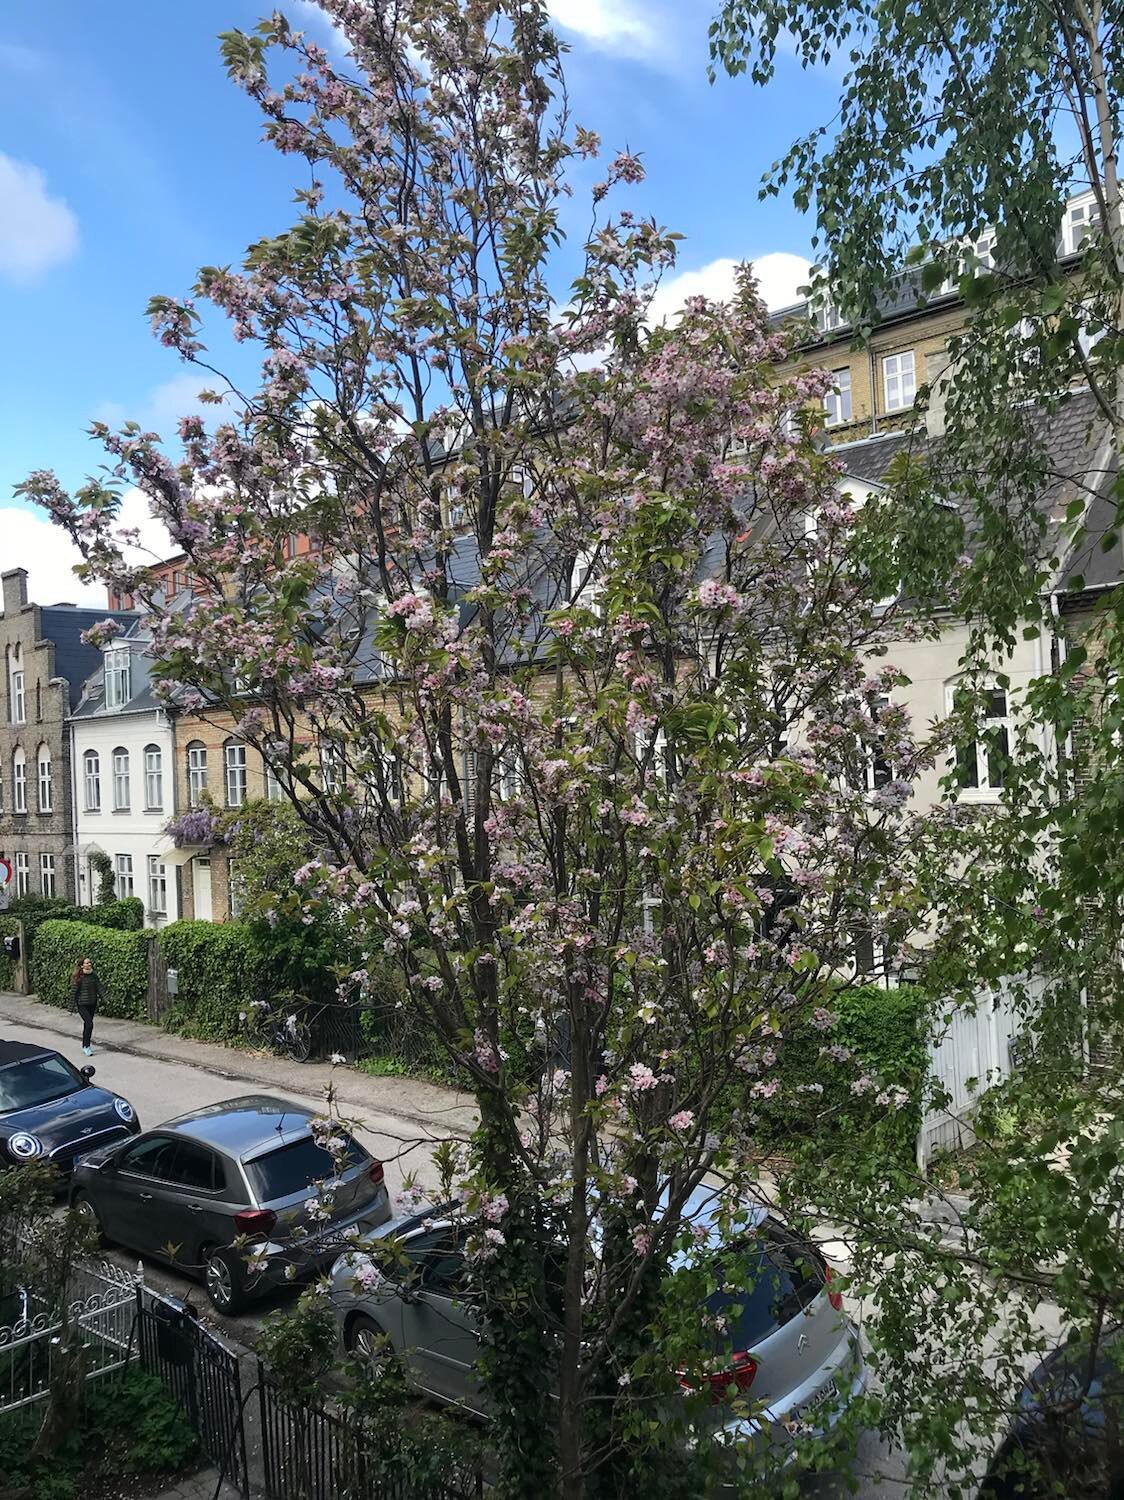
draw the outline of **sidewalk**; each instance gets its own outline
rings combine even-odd
[[[477,1123],[471,1095],[427,1081],[404,1077],[374,1077],[346,1065],[334,1067],[325,1063],[296,1063],[274,1056],[181,1037],[142,1022],[117,1020],[99,1015],[97,1023],[99,1048],[202,1069],[213,1074],[271,1090],[281,1089],[316,1099],[331,1082],[340,1105],[363,1108],[398,1117],[438,1139],[453,1134],[469,1135]],[[5,1020],[75,1042],[75,1019],[70,1012],[41,1003],[35,995],[24,996],[0,990],[0,1038]]]

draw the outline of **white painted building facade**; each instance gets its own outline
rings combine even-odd
[[[126,638],[119,638],[103,650],[104,668],[87,680],[82,698],[70,720],[79,904],[92,906],[97,900],[98,878],[91,861],[100,850],[112,859],[117,897],[136,896],[144,902],[147,926],[160,927],[179,918],[177,871],[169,860],[174,845],[163,829],[175,811],[174,740],[171,721],[153,696],[139,626]]]

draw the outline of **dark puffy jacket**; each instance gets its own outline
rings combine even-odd
[[[95,1009],[102,996],[102,988],[100,980],[95,972],[81,974],[72,984],[72,1003],[75,1007],[83,1006]]]

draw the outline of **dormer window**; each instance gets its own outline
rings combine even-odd
[[[595,551],[582,550],[575,558],[572,570],[570,584],[570,602],[590,610],[597,615],[601,613],[600,597],[603,587],[603,580],[595,574]]]
[[[115,649],[105,653],[104,677],[105,681],[105,704],[108,709],[122,708],[128,701],[131,695],[131,663],[129,649]]]
[[[812,318],[818,332],[826,335],[844,326],[844,321],[837,306],[828,293],[819,293],[813,298],[812,309]]]
[[[1079,252],[1099,226],[1100,216],[1095,194],[1090,192],[1072,200],[1067,204],[1062,226],[1062,253],[1067,256]]]

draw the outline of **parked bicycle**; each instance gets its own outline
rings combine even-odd
[[[313,1008],[307,997],[290,991],[268,998],[259,998],[252,1001],[245,1017],[246,1036],[251,1045],[270,1050],[279,1056],[298,1062],[308,1061],[312,1051],[313,1037],[312,1030]]]

